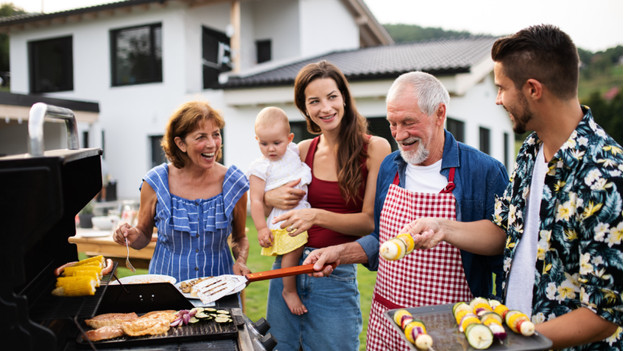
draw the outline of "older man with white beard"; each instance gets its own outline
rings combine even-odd
[[[502,271],[502,256],[482,256],[462,251],[444,242],[427,250],[417,249],[398,261],[379,260],[380,244],[398,235],[405,225],[421,217],[439,217],[461,221],[471,221],[491,218],[494,211],[495,197],[502,194],[508,182],[507,172],[502,164],[491,157],[454,139],[453,135],[444,129],[450,95],[438,79],[424,72],[409,72],[398,77],[389,90],[387,97],[387,115],[392,135],[399,149],[386,157],[380,167],[376,189],[375,212],[375,231],[355,242],[314,250],[303,264],[315,263],[319,276],[328,275],[332,269],[319,270],[328,263],[363,263],[369,270],[378,270],[367,332],[367,350],[400,350],[409,348],[401,336],[382,315],[389,309],[451,303],[470,299],[475,296],[493,297],[500,294]],[[493,291],[492,274],[497,278],[496,291]]]

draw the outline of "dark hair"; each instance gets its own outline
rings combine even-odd
[[[169,161],[177,168],[183,168],[188,160],[188,156],[178,148],[174,140],[177,136],[184,140],[187,135],[197,129],[201,121],[207,121],[212,120],[219,129],[223,128],[225,124],[223,117],[206,102],[198,101],[192,101],[183,104],[172,114],[165,130],[165,134],[162,139],[161,145]],[[216,158],[218,162],[222,155],[221,147],[217,152]]]
[[[319,62],[309,64],[302,68],[295,79],[294,90],[294,96],[295,104],[305,117],[308,131],[313,134],[321,134],[321,128],[307,115],[305,90],[312,81],[323,78],[329,78],[334,80],[345,102],[344,115],[341,121],[340,130],[340,143],[337,153],[338,182],[341,193],[347,202],[361,199],[361,186],[366,182],[362,175],[361,168],[362,162],[368,158],[364,146],[367,142],[368,124],[366,118],[359,114],[351,95],[346,77],[335,65],[324,60]]]
[[[545,24],[528,27],[510,36],[498,39],[492,46],[491,56],[494,61],[502,63],[503,73],[513,81],[516,87],[520,89],[528,79],[536,79],[546,86],[554,95],[561,99],[573,98],[577,94],[579,69],[579,58],[576,46],[568,35],[555,26]]]

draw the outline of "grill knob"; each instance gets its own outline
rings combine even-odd
[[[260,334],[263,335],[267,333],[270,328],[270,325],[268,321],[263,317],[259,318],[256,322],[252,324],[254,329]]]
[[[277,344],[277,340],[273,337],[271,333],[268,333],[265,335],[258,339],[260,343],[264,348],[264,350],[270,351],[274,349],[274,348]]]

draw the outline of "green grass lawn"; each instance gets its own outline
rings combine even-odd
[[[262,317],[266,317],[266,306],[269,282],[269,280],[255,282],[251,284],[245,289],[244,312],[253,322]],[[358,280],[363,320],[363,330],[360,336],[360,350],[365,350],[365,339],[371,300],[374,285],[376,277],[376,272],[371,272],[362,266],[358,264]],[[273,262],[273,258],[260,255],[260,247],[258,243],[256,230],[250,217],[248,217],[247,222],[250,251],[248,261],[248,267],[254,272],[270,270]],[[142,269],[138,269],[134,274],[125,267],[119,266],[117,270],[118,277],[122,277],[137,274],[146,274],[148,270]],[[81,260],[85,255],[80,255]]]
[[[262,317],[266,317],[266,304],[268,291],[269,281],[259,281],[249,285],[245,290],[245,313],[251,320],[255,321]],[[358,281],[360,293],[360,302],[362,310],[363,322],[363,330],[360,336],[360,350],[365,350],[366,328],[368,323],[368,319],[373,289],[376,277],[376,272],[371,272],[361,265],[358,265]],[[248,217],[247,226],[249,229],[248,236],[250,244],[250,252],[248,260],[248,266],[253,272],[271,270],[274,258],[260,255],[260,247],[258,243],[256,230],[250,217]]]

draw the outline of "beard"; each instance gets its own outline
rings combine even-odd
[[[514,117],[512,120],[512,127],[514,132],[518,134],[522,134],[526,132],[527,128],[526,126],[533,117],[533,115],[528,106],[527,100],[522,96],[519,102],[519,108],[511,108],[503,107]]]
[[[421,138],[412,137],[404,141],[404,143],[408,143],[417,142],[418,144],[417,149],[412,151],[404,151],[402,147],[402,143],[395,140],[398,146],[401,155],[404,160],[409,164],[418,165],[424,162],[429,156],[429,151],[422,142]]]

